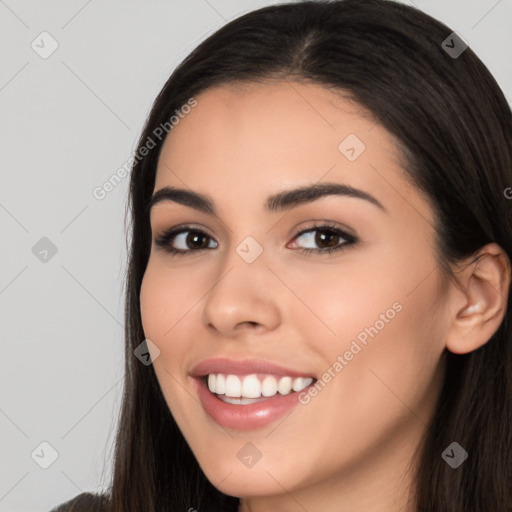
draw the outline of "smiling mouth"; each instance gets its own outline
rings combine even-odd
[[[203,377],[205,385],[213,395],[223,402],[236,405],[248,405],[268,400],[277,397],[297,393],[314,383],[316,379],[309,377],[278,376],[270,374],[254,374],[242,375],[215,373],[211,373]]]

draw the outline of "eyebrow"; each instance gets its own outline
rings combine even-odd
[[[266,203],[266,211],[270,213],[275,213],[290,209],[300,205],[312,202],[323,197],[332,195],[352,197],[365,200],[376,206],[386,213],[387,209],[372,195],[364,191],[345,184],[335,183],[323,183],[306,186],[285,191],[279,193],[268,197]],[[197,210],[210,215],[217,215],[214,203],[210,198],[205,195],[189,190],[166,186],[154,193],[147,205],[148,213],[155,205],[164,201],[171,201]]]

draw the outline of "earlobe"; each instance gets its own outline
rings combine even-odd
[[[458,290],[456,301],[465,303],[461,306],[455,307],[457,312],[451,323],[450,330],[446,339],[446,348],[450,351],[457,354],[464,354],[478,349],[490,340],[501,324],[505,315],[507,304],[511,270],[509,258],[499,245],[492,243],[485,246],[480,250],[477,258],[463,269],[458,277],[464,291]]]

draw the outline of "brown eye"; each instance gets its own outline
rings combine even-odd
[[[322,247],[332,247],[337,246],[341,237],[337,234],[331,231],[323,230],[325,231],[316,230],[315,241],[316,244]]]
[[[194,231],[190,231],[188,235],[185,238],[184,245],[192,249],[202,249],[208,247],[208,242],[205,243],[205,240],[207,240],[208,236],[200,232]]]
[[[327,253],[343,249],[347,246],[355,244],[357,240],[354,236],[347,233],[336,227],[328,225],[319,225],[300,232],[294,239],[294,246],[297,246],[297,241],[302,240],[303,243],[311,245],[315,245],[318,247],[298,247],[299,250],[308,253],[314,252],[323,253]]]
[[[200,230],[186,227],[174,228],[165,233],[155,241],[156,245],[163,248],[166,251],[173,254],[182,254],[204,250],[205,249],[214,248],[217,246],[209,243],[214,241],[210,236]]]

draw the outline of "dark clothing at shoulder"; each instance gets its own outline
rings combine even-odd
[[[103,495],[99,495],[86,492],[76,496],[72,499],[53,508],[50,512],[108,512],[108,498]]]

